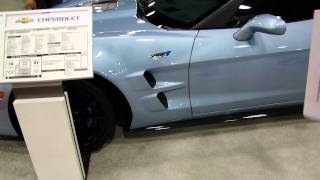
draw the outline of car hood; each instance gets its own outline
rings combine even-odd
[[[93,5],[93,26],[94,26],[93,30],[94,34],[99,35],[109,32],[126,32],[130,31],[153,30],[159,30],[158,26],[155,26],[136,17],[136,12],[137,6],[136,0],[124,0],[112,1],[100,0],[100,2],[106,2]],[[76,7],[83,6],[93,1],[87,0],[70,0],[72,1],[55,6],[54,8],[72,7]]]

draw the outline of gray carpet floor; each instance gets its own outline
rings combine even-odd
[[[223,180],[233,179],[256,180],[316,180],[320,179],[320,123],[307,120],[294,116],[289,116],[278,118],[264,118],[248,121],[219,124],[213,124],[180,128],[154,133],[124,134],[119,127],[113,142],[92,155],[89,169],[88,180],[189,180],[210,180],[214,179]],[[0,179],[11,180],[35,180],[36,178],[27,150],[23,142],[8,140],[0,140]]]

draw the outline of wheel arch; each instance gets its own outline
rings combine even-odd
[[[127,99],[124,94],[113,82],[97,73],[96,72],[94,76],[95,76],[93,80],[95,84],[104,90],[104,91],[111,100],[113,105],[115,109],[116,120],[117,124],[123,127],[124,129],[129,130],[132,122],[132,110],[130,105]]]

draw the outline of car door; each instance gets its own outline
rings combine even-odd
[[[295,14],[291,13],[287,10],[282,14],[281,8],[285,8],[286,3],[289,4],[289,1],[285,1],[278,5],[272,0],[268,1],[266,0],[261,4],[254,4],[253,1],[246,1],[239,7],[239,11],[235,15],[239,25],[245,24],[240,20],[260,14],[272,14],[279,15],[288,22],[295,21],[285,25],[287,29],[285,34],[281,36],[272,35],[264,33],[257,33],[250,40],[244,41],[239,41],[234,38],[234,34],[240,29],[229,27],[221,29],[200,30],[196,39],[194,45],[190,68],[190,97],[193,113],[195,117],[207,116],[208,114],[217,115],[261,108],[269,106],[289,104],[302,103],[304,97],[307,71],[312,25],[312,20],[299,21],[302,19],[312,18],[312,14],[314,6],[309,6],[304,10],[309,12]],[[304,11],[300,3],[296,3],[296,8],[302,11]]]

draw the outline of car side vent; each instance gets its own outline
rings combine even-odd
[[[144,76],[150,86],[153,88],[156,86],[156,80],[152,74],[151,72],[147,71],[145,71],[144,74]]]
[[[168,103],[166,95],[162,92],[158,94],[157,97],[162,104],[167,110],[168,108]]]

